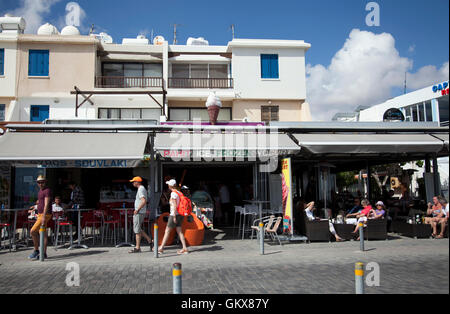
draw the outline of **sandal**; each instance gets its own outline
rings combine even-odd
[[[158,248],[158,254],[163,254],[164,251],[163,250]]]
[[[445,237],[442,235],[438,235],[434,238],[439,239],[441,239]]]
[[[132,253],[141,253],[141,249],[133,248],[133,250],[129,251],[130,255]]]
[[[177,253],[178,255],[189,254],[189,251],[187,250],[179,250],[181,251],[177,251]]]

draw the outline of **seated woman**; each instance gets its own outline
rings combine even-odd
[[[441,204],[443,217],[437,220],[431,221],[431,225],[433,230],[432,236],[438,239],[440,239],[444,238],[445,230],[448,225],[449,205],[445,198],[441,197],[439,197],[439,203]],[[439,223],[441,227],[441,231],[439,235],[437,235],[437,226]]]
[[[362,207],[363,205],[363,210],[361,210],[361,212],[356,215],[356,227],[353,233],[357,233],[359,229],[359,224],[361,223],[365,224],[367,221],[368,217],[370,213],[373,209],[371,205],[370,204],[369,200],[365,199],[361,201]]]
[[[316,218],[313,213],[313,211],[317,208],[314,206],[314,202],[311,202],[307,204],[305,208],[305,213],[309,221],[320,220],[320,218]],[[337,242],[343,242],[344,240],[340,237],[337,234],[334,227],[332,223],[328,219],[329,226],[329,230],[333,235],[335,238]]]
[[[376,204],[376,207],[369,212],[369,216],[368,219],[383,219],[386,213],[386,208],[383,202],[382,201],[378,201]]]

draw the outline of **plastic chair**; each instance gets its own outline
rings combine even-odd
[[[245,235],[246,229],[246,216],[253,216],[253,218],[257,216],[259,213],[259,209],[257,205],[245,205],[244,208],[244,210],[242,214],[243,215],[242,232],[242,238],[243,240]],[[247,223],[251,224],[253,222],[247,221]]]
[[[278,236],[278,234],[277,232],[280,225],[282,221],[282,217],[277,217],[275,222],[272,226],[267,229],[266,228],[266,233],[271,237],[274,242],[276,237],[281,247],[282,244]]]
[[[95,230],[98,229],[101,233],[103,222],[103,211],[99,210],[93,210],[93,211],[86,213],[83,222],[82,227],[83,225],[83,231],[84,233],[84,229],[90,226],[91,226],[92,236],[93,240],[93,244],[95,244]]]
[[[236,217],[238,213],[239,215],[239,220],[238,233],[239,235],[241,224],[241,215],[244,210],[242,206],[234,206],[235,210],[234,220],[233,224],[233,228],[234,232],[236,228]]]
[[[67,220],[67,217],[63,217],[63,213],[54,213],[55,223],[55,227],[56,229],[55,234],[54,247],[56,251],[58,246],[58,240],[61,233],[62,237],[62,242],[65,243],[65,238],[64,231],[67,232],[67,230],[63,230],[63,229],[67,229],[68,226],[69,230],[70,246],[71,248],[73,244],[73,230],[72,226],[73,224],[72,222]]]
[[[253,225],[251,227],[252,232],[251,235],[251,239],[253,239],[254,231],[256,231],[258,236],[259,236],[259,233],[258,232],[260,231],[259,222],[260,224],[261,220],[264,225],[264,230],[267,231],[273,224],[275,220],[275,216],[273,215],[269,216],[267,216],[260,219],[256,219],[253,221]]]
[[[102,211],[102,222],[103,220],[102,227],[102,246],[105,238],[108,238],[108,234],[112,226],[113,230],[113,236],[110,238],[114,240],[114,245],[118,244],[117,243],[116,232],[116,227],[119,228],[119,219],[120,217],[118,212],[113,210],[111,215],[109,211],[107,211],[107,215],[105,219],[105,212]],[[106,230],[106,234],[105,236],[105,232]]]

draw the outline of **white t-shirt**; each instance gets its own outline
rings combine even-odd
[[[141,203],[141,199],[144,198],[145,198],[146,202],[148,199],[147,195],[147,191],[143,185],[140,185],[136,194],[136,199],[134,205],[136,211],[139,207]],[[147,208],[147,203],[139,212],[139,214],[146,214]]]
[[[171,205],[170,212],[170,216],[176,216],[177,212],[177,210],[176,210],[178,207],[180,202],[180,198],[178,194],[175,192],[171,192],[171,199],[177,200],[176,201],[176,208],[173,209]]]
[[[55,203],[53,204],[52,205],[52,212],[62,212],[63,210],[63,208]]]
[[[448,217],[449,211],[449,204],[447,204],[444,211],[445,216]]]
[[[311,211],[309,207],[305,209],[305,212],[309,221],[311,221],[315,220],[315,218],[312,211]]]

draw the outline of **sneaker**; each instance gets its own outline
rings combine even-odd
[[[35,259],[39,257],[39,251],[37,251],[39,250],[35,251],[27,258],[30,259]]]
[[[39,260],[40,259],[40,255],[38,251],[38,254],[36,258],[36,260]],[[48,258],[46,253],[44,253],[44,259],[47,259]]]

